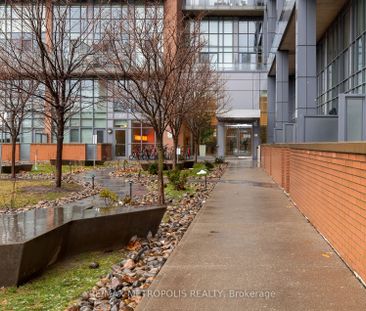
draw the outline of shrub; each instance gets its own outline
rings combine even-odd
[[[196,163],[193,165],[193,169],[198,171],[203,169],[207,169],[206,168],[205,164],[201,163]]]
[[[222,157],[216,157],[215,160],[215,164],[223,164],[224,162],[224,158]]]
[[[207,169],[204,163],[198,163],[194,164],[192,172],[192,175],[195,176],[199,171],[203,170],[207,170]]]
[[[188,176],[187,172],[176,169],[175,170],[171,170],[167,172],[167,176],[170,182],[176,190],[185,190],[185,188],[187,181]]]
[[[118,195],[114,192],[106,188],[105,188],[101,190],[99,196],[104,199],[107,206],[109,206],[118,201]]]
[[[214,167],[213,163],[209,162],[211,161],[205,160],[204,163],[205,167],[209,170],[213,169]]]
[[[158,173],[158,164],[159,163],[155,162],[151,164],[148,169],[150,175],[157,175]]]

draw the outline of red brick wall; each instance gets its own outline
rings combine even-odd
[[[37,155],[37,161],[44,161],[56,158],[56,144],[32,144],[30,148],[30,160],[34,162]],[[74,160],[81,161],[86,159],[86,144],[64,144],[63,151],[63,159],[68,160]]]
[[[262,166],[268,174],[272,176],[275,182],[281,186],[287,193],[289,190],[289,167],[290,153],[290,149],[286,148],[273,148],[266,146],[262,146],[261,151],[261,160]]]
[[[36,160],[36,154],[37,156],[37,161],[46,161],[56,158],[56,144],[30,144],[30,161],[33,162]],[[63,155],[64,160],[71,160],[82,161],[86,160],[86,144],[64,144]],[[103,160],[105,161],[112,160],[112,144],[97,144],[97,160]],[[1,149],[3,161],[11,161],[11,144],[3,144]],[[19,145],[17,145],[16,154],[16,161],[20,161]]]
[[[366,281],[366,155],[348,154],[343,153],[312,151],[284,148],[277,148],[264,146],[261,159],[262,165],[267,173],[273,171],[271,175],[277,183],[289,191],[291,197],[302,213],[308,217],[310,221],[327,239],[351,268]],[[282,156],[283,160],[281,165],[279,160]]]
[[[11,161],[12,149],[12,145],[10,144],[2,144],[1,153],[2,153],[1,156],[2,161]],[[20,159],[20,151],[19,144],[17,144],[16,149],[16,161],[19,161]]]

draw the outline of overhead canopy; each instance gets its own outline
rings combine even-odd
[[[228,122],[241,122],[239,121],[248,122],[254,122],[254,121],[259,119],[260,117],[260,110],[258,109],[233,109],[228,112],[221,114],[217,115],[218,120]]]
[[[317,41],[321,40],[327,30],[344,7],[348,1],[346,0],[318,0],[316,5],[317,9],[316,35]],[[289,71],[290,75],[295,74],[295,59],[296,37],[296,7],[288,24],[285,32],[280,43],[279,50],[289,51]],[[271,67],[270,75],[275,75],[275,60]]]

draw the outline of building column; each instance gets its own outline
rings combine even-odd
[[[317,95],[316,58],[316,0],[296,0],[297,19],[296,22],[296,83],[296,105],[295,109],[296,123],[296,135],[297,142],[303,142],[305,139],[305,134],[304,115],[315,115],[317,110],[317,105],[316,101]]]
[[[220,122],[218,122],[217,127],[217,157],[222,157],[222,159],[225,155],[225,128],[224,123]]]
[[[277,15],[276,20],[279,20],[281,16],[281,13],[283,9],[285,0],[278,0],[274,1],[276,2],[276,7]]]
[[[268,81],[267,102],[268,100],[267,106],[268,104],[267,111],[268,115],[267,134],[267,142],[271,144],[274,143],[274,134],[275,122],[276,100],[276,78],[272,76],[268,76]]]
[[[275,138],[275,142],[278,143],[284,142],[283,135],[284,127],[284,123],[290,122],[289,121],[289,74],[288,51],[278,51],[276,54],[276,95],[275,118],[275,125],[276,131]]]
[[[252,130],[252,158],[255,162],[258,158],[258,151],[257,149],[261,142],[260,141],[260,122],[261,121],[257,120],[253,123]]]
[[[268,42],[268,20],[267,9],[264,10],[263,25],[263,57],[264,63],[267,63],[268,53],[269,55],[268,49],[269,51]]]
[[[267,52],[266,58],[268,58],[268,56],[271,50],[273,42],[276,32],[277,8],[276,10],[276,0],[268,0],[267,3],[267,36],[266,40]]]

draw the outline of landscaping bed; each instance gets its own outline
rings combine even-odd
[[[111,272],[100,279],[90,290],[83,293],[78,302],[69,307],[68,311],[76,311],[107,310],[116,311],[120,310],[129,311],[134,310],[143,297],[145,290],[149,287],[169,256],[177,245],[193,220],[206,201],[218,180],[225,171],[226,165],[222,164],[216,166],[209,172],[207,185],[198,177],[190,179],[185,190],[180,191],[172,190],[169,184],[166,189],[166,195],[168,203],[167,210],[155,237],[150,234],[144,239],[133,238],[126,249],[127,255],[124,259],[112,266]],[[156,201],[157,195],[154,184],[147,181],[155,177],[139,173],[140,179],[136,178],[136,182],[148,183],[151,187],[149,193],[140,198],[133,198],[141,203],[148,201]],[[130,168],[126,174],[131,178],[133,174]],[[113,174],[125,177],[122,171]]]
[[[0,190],[0,212],[18,211],[28,209],[41,205],[47,201],[53,201],[60,200],[63,198],[72,196],[74,197],[76,193],[83,191],[83,187],[80,185],[74,182],[65,183],[62,188],[55,188],[54,183],[48,180],[20,180],[16,181],[8,180],[0,180],[1,185]]]
[[[109,272],[111,266],[125,256],[124,251],[115,251],[113,252],[98,252],[86,253],[66,259],[51,267],[38,278],[20,287],[0,288],[0,310],[13,311],[38,310],[57,311],[63,310],[69,306],[70,302],[78,298],[81,292],[88,290],[91,287],[99,280],[100,276]],[[94,262],[98,262],[99,265],[98,269],[90,269],[89,265]]]
[[[34,309],[51,310],[62,310],[68,305],[70,311],[110,310],[115,311],[121,310],[128,311],[134,310],[143,297],[144,292],[150,285],[167,259],[183,236],[196,215],[205,203],[216,183],[225,171],[226,164],[219,164],[212,166],[201,163],[196,165],[191,169],[182,171],[186,178],[184,188],[179,190],[173,184],[169,173],[165,172],[165,190],[167,206],[167,210],[155,236],[149,233],[147,237],[142,239],[134,237],[118,256],[112,256],[108,262],[110,269],[106,269],[104,262],[109,258],[110,254],[102,254],[97,260],[84,261],[82,266],[71,267],[69,273],[70,277],[61,274],[59,278],[54,274],[51,285],[48,281],[47,276],[54,271],[63,266],[63,263],[57,264],[43,276],[17,289],[6,289],[0,290],[0,310],[3,305],[5,310],[30,310]],[[126,162],[109,173],[110,177],[117,178],[122,182],[128,180],[148,190],[144,193],[137,193],[126,201],[121,198],[114,202],[115,206],[126,205],[131,206],[152,205],[157,203],[157,176],[141,169],[139,163]],[[33,190],[39,194],[45,189],[43,185],[26,185],[26,190]],[[93,272],[93,278],[89,277],[90,273],[88,266],[92,263],[97,267]],[[43,205],[39,203],[29,208],[40,207],[46,207],[56,201],[51,201]],[[204,177],[196,174],[203,170],[207,171],[207,185]],[[81,192],[74,193],[70,194],[76,198]],[[71,181],[74,177],[70,174],[66,179]],[[96,189],[94,193],[99,193],[101,189]],[[96,275],[100,276],[99,280],[95,278]],[[44,172],[45,176],[52,175]],[[87,254],[81,256],[88,258]],[[102,268],[97,268],[99,263]],[[86,187],[90,190],[90,185]],[[78,277],[73,277],[74,273]],[[59,292],[64,294],[59,296]],[[49,291],[45,290],[49,287]]]

